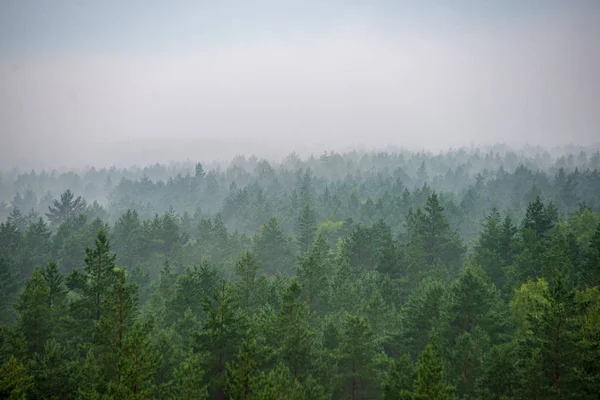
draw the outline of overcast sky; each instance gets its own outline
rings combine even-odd
[[[238,153],[281,154],[296,150],[320,153],[327,149],[345,149],[351,146],[382,147],[388,145],[439,150],[466,145],[502,142],[517,146],[528,144],[598,143],[600,135],[600,1],[507,0],[501,1],[426,1],[256,0],[252,1],[0,0],[0,167],[71,166],[146,163],[170,160],[228,158]]]

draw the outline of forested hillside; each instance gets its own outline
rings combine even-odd
[[[600,390],[600,153],[595,149],[568,150],[552,154],[542,149],[514,151],[499,146],[485,150],[459,150],[436,154],[403,151],[332,153],[302,159],[294,153],[280,162],[240,156],[229,163],[190,162],[146,167],[89,169],[77,171],[3,171],[0,180],[0,398],[21,399],[563,399],[598,399]]]

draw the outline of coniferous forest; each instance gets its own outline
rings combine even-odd
[[[489,148],[450,150],[439,154],[409,151],[328,153],[302,158],[294,153],[278,161],[239,156],[227,163],[189,162],[132,167],[70,170],[2,171],[0,182],[0,398],[23,399],[597,399],[600,391],[600,152],[593,148],[511,150],[501,145]]]

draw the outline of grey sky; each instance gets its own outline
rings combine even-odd
[[[438,150],[453,146],[506,142],[513,145],[597,142],[600,135],[600,1],[456,1],[452,7],[433,1],[404,3],[400,1],[222,1],[58,1],[4,0],[0,4],[0,169],[19,164],[23,166],[145,163],[172,159],[230,157],[236,153],[273,154],[305,149],[318,151],[362,145],[375,148],[390,145]]]

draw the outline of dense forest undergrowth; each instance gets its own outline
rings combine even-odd
[[[178,164],[124,169],[89,169],[77,172],[3,172],[0,176],[0,346],[0,398],[23,399],[543,399],[598,399],[600,386],[600,153],[590,149],[552,156],[543,150],[517,152],[499,148],[487,152],[461,150],[438,154],[399,152],[327,154],[302,160],[294,153],[279,163],[239,156],[227,165]]]

